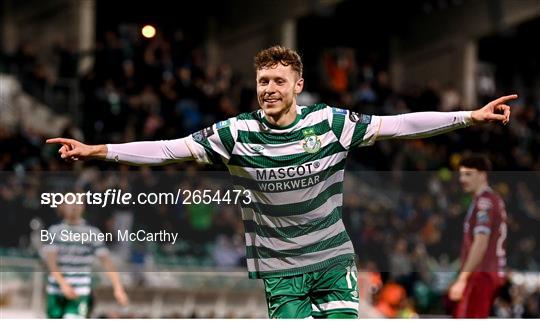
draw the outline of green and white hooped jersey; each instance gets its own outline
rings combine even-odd
[[[74,289],[78,296],[90,295],[91,290],[91,272],[93,263],[96,256],[108,255],[110,253],[103,242],[93,240],[88,242],[72,241],[67,240],[67,237],[61,238],[63,232],[65,236],[70,230],[74,233],[91,233],[95,235],[101,234],[100,230],[95,227],[88,225],[84,222],[77,225],[71,225],[64,222],[54,225],[49,228],[49,233],[56,233],[56,237],[53,243],[44,245],[43,251],[46,252],[52,251],[57,253],[57,265],[59,270],[65,279]],[[47,294],[53,294],[62,295],[62,291],[53,276],[49,274],[46,290]]]
[[[245,230],[247,265],[250,278],[256,278],[294,275],[319,270],[339,261],[354,258],[354,250],[341,218],[344,172],[347,154],[350,148],[373,144],[380,125],[380,118],[360,114],[343,109],[330,107],[323,103],[310,106],[297,106],[297,118],[291,125],[282,128],[271,125],[264,117],[262,110],[243,114],[217,123],[192,135],[193,140],[204,147],[205,155],[196,156],[201,162],[224,163],[232,175],[235,184],[251,192],[252,201],[249,205],[241,204]]]

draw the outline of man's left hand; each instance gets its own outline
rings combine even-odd
[[[510,119],[510,106],[505,104],[509,101],[518,98],[518,95],[514,94],[512,95],[504,96],[490,102],[480,109],[476,110],[471,113],[472,120],[477,123],[488,122],[501,122],[506,125]]]

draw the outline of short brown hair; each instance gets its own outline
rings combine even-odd
[[[475,169],[479,171],[489,172],[492,168],[492,166],[490,160],[485,156],[481,154],[478,154],[474,153],[472,154],[468,154],[464,156],[463,157],[460,161],[459,165],[463,167]]]
[[[260,51],[256,55],[254,59],[254,66],[256,71],[265,68],[270,68],[276,66],[277,64],[281,64],[285,66],[291,66],[293,70],[297,72],[300,77],[302,77],[303,67],[300,55],[295,51],[289,48],[284,47],[277,45]]]

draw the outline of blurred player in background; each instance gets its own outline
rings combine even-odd
[[[128,303],[128,298],[121,283],[119,276],[110,258],[109,253],[103,242],[96,241],[84,242],[64,240],[59,236],[62,231],[71,231],[75,233],[87,233],[91,231],[95,233],[101,233],[98,229],[87,224],[82,217],[85,205],[69,204],[64,204],[59,206],[60,213],[64,219],[60,224],[52,225],[49,229],[49,233],[56,233],[56,237],[52,244],[46,243],[43,249],[43,253],[49,272],[47,288],[47,318],[88,318],[91,292],[91,270],[95,256],[99,257],[104,270],[112,284],[114,295],[118,303],[125,307]]]
[[[493,121],[508,123],[511,109],[505,102],[515,99],[516,95],[502,97],[475,111],[413,113],[393,116],[370,116],[321,104],[298,106],[296,100],[304,85],[302,60],[296,51],[279,46],[275,46],[258,52],[255,59],[257,98],[261,109],[222,121],[184,138],[166,141],[138,142],[123,144],[87,145],[72,139],[61,138],[49,139],[47,143],[59,143],[63,145],[59,151],[62,158],[72,160],[91,158],[103,159],[132,164],[147,164],[158,165],[178,161],[195,160],[202,163],[222,163],[227,166],[236,184],[249,190],[254,203],[241,204],[245,230],[248,277],[263,279],[270,318],[304,318],[315,317],[338,318],[357,318],[359,304],[354,249],[341,218],[343,182],[346,160],[349,150],[373,144],[376,140],[396,138],[419,138],[432,136],[477,123]]]
[[[506,255],[505,244],[507,235],[506,216],[505,204],[500,196],[488,186],[488,173],[491,168],[490,162],[485,156],[475,154],[462,158],[459,168],[459,179],[464,191],[473,195],[473,200],[468,210],[464,225],[461,255],[462,268],[457,280],[449,289],[449,298],[454,301],[458,301],[454,311],[454,318],[487,318],[497,293],[504,283],[504,271],[506,263]]]

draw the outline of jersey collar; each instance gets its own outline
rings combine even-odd
[[[301,114],[299,112],[299,106],[296,106],[296,111],[297,111],[295,120],[290,124],[286,126],[279,126],[269,123],[265,116],[264,112],[261,108],[260,116],[262,122],[268,127],[272,129],[281,130],[289,129],[295,126],[302,118]]]
[[[485,187],[481,189],[476,193],[475,194],[475,195],[473,196],[478,197],[483,194],[483,193],[488,191],[492,191],[492,188],[488,185],[485,186]]]
[[[64,219],[62,221],[63,224],[71,226],[81,226],[86,225],[86,220],[81,218],[79,221],[79,223],[75,224],[71,224]]]

